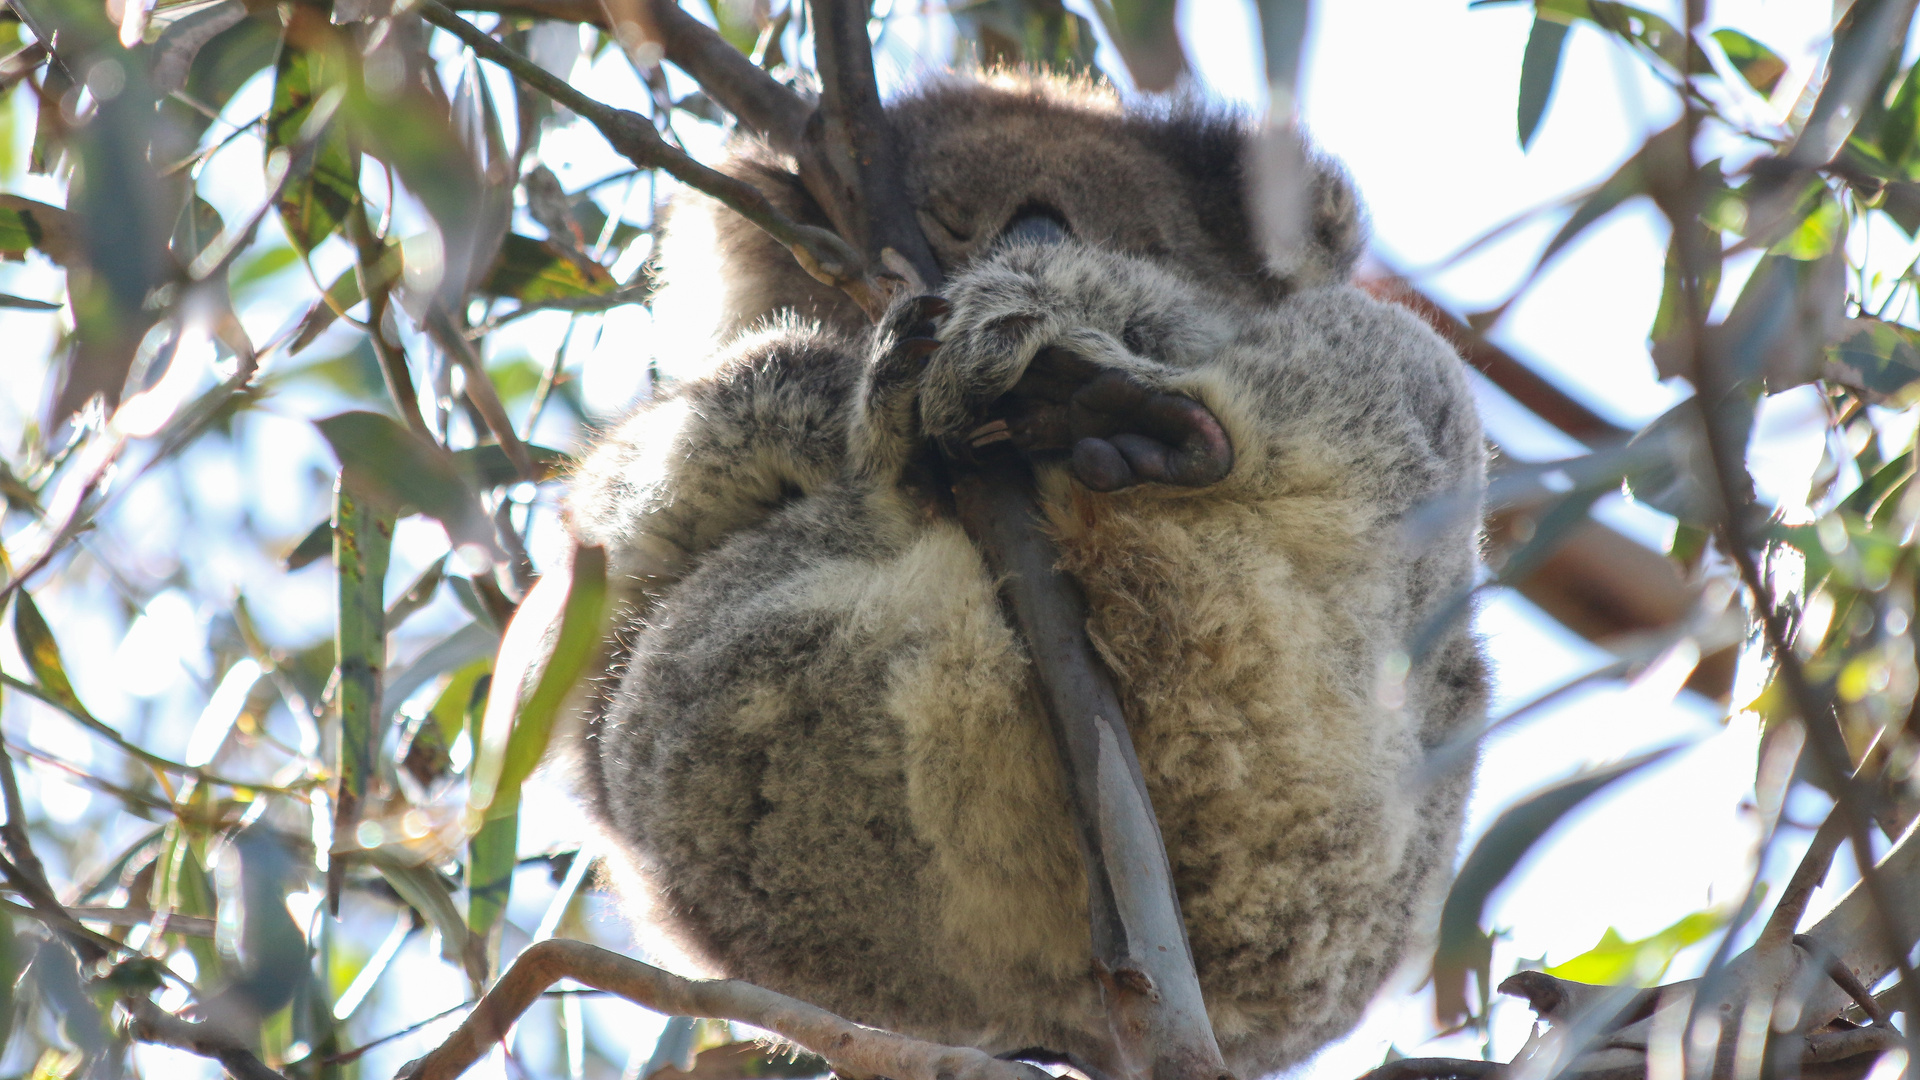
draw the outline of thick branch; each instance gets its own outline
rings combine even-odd
[[[886,265],[897,274],[910,267],[927,289],[938,283],[941,274],[908,199],[898,149],[880,101],[867,26],[868,0],[813,0],[816,64],[822,83],[821,103],[807,132],[818,156],[802,156],[803,180],[831,208],[844,236],[874,264]]]
[[[1045,1080],[1046,1074],[1023,1062],[1002,1061],[976,1049],[942,1046],[859,1025],[805,1003],[741,981],[687,979],[583,942],[549,939],[529,946],[478,1004],[465,1022],[437,1049],[401,1069],[400,1080],[452,1080],[481,1058],[547,987],[564,978],[623,997],[662,1014],[733,1020],[768,1030],[826,1059],[843,1076],[884,1076],[894,1080]]]
[[[959,518],[1003,585],[1003,595],[1033,659],[1040,695],[1064,765],[1087,875],[1094,955],[1120,1060],[1111,1066],[1120,1076],[1211,1079],[1227,1075],[1207,1017],[1161,835],[1111,675],[1092,650],[1085,633],[1088,608],[1075,581],[1057,568],[1058,553],[1040,528],[1028,467],[1009,451],[987,465],[957,472],[953,488]]]

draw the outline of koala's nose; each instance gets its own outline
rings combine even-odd
[[[1044,245],[1058,244],[1069,238],[1070,232],[1055,211],[1045,208],[1028,208],[1018,212],[1003,230],[997,240],[998,244],[1029,243]]]

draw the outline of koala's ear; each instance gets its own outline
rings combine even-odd
[[[1293,128],[1269,125],[1250,136],[1245,199],[1260,240],[1265,266],[1274,277],[1294,288],[1309,288],[1344,282],[1351,277],[1368,241],[1363,207],[1343,166],[1312,149]]]

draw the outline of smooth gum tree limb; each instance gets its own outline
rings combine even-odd
[[[401,1068],[396,1080],[452,1080],[485,1055],[517,1018],[553,984],[567,977],[591,988],[609,992],[663,1014],[733,1020],[770,1031],[827,1060],[840,1075],[910,1080],[1048,1080],[1046,1072],[1023,1062],[1001,1060],[976,1049],[941,1046],[854,1023],[803,1002],[742,981],[687,979],[588,943],[549,938],[526,948],[459,1027],[437,1049]]]

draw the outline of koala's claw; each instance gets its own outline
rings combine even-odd
[[[1187,487],[1205,487],[1226,477],[1234,462],[1232,443],[1217,419],[1198,400],[1157,390],[1120,371],[1100,368],[1063,350],[1045,350],[1006,399],[1006,435],[1018,449],[1029,452],[1067,451],[1074,476],[1091,491],[1114,492],[1149,481]],[[986,427],[975,431],[975,445],[981,445]]]

